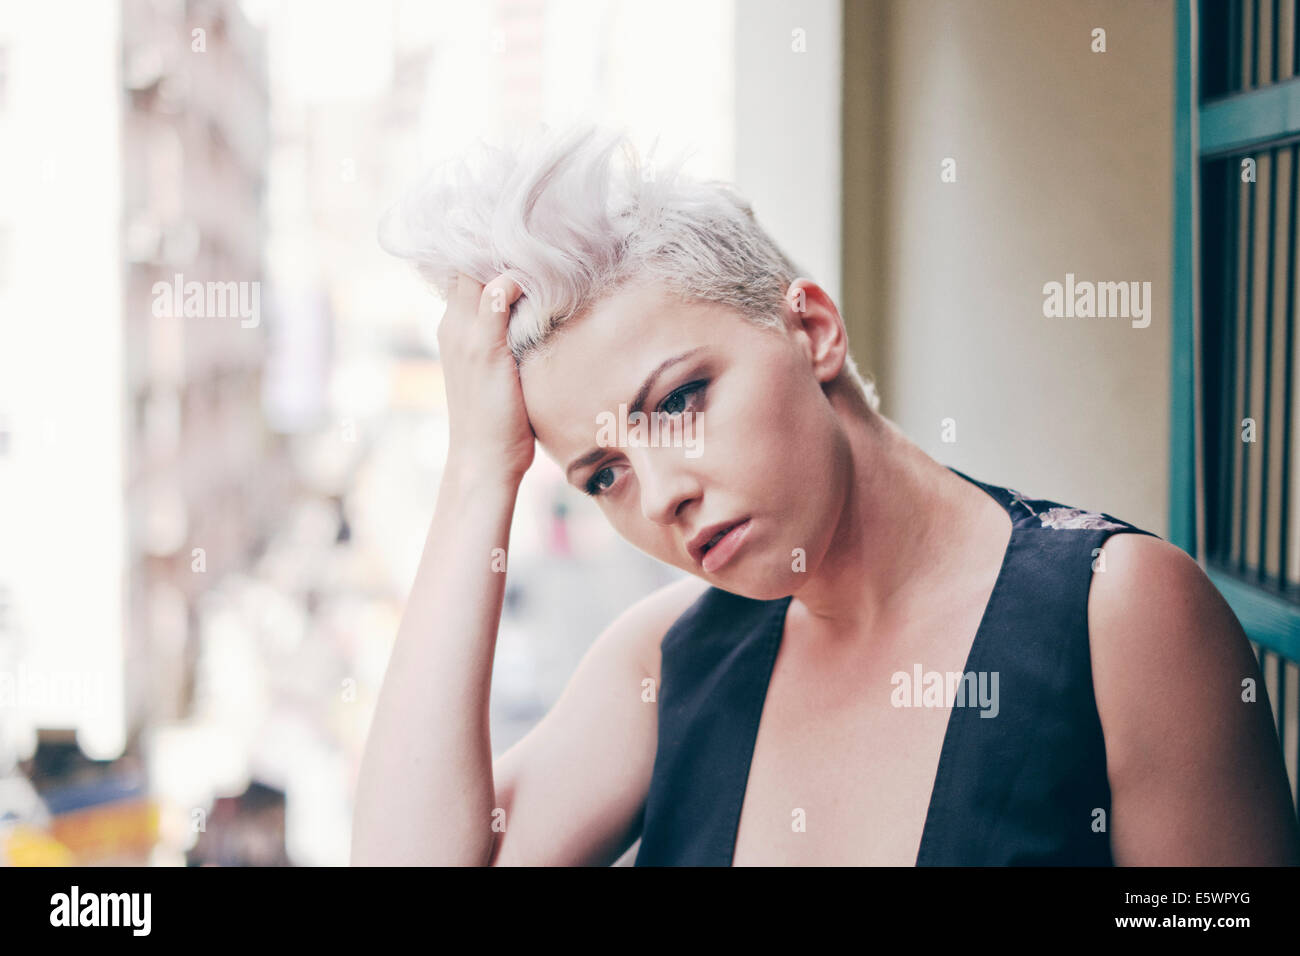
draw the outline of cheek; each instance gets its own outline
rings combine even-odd
[[[754,466],[786,471],[820,468],[827,440],[826,431],[828,421],[822,410],[820,393],[810,390],[807,382],[792,375],[788,369],[782,369],[777,377],[761,386],[755,403],[745,416],[745,436],[750,448],[747,457]],[[814,389],[817,383],[809,378]],[[760,455],[763,461],[754,461]]]
[[[678,547],[671,531],[644,518],[640,510],[640,500],[632,502],[629,513],[610,519],[615,531],[627,542],[642,552],[671,564],[677,564],[682,556],[678,551]]]
[[[836,482],[837,441],[834,414],[827,415],[819,408],[817,397],[793,391],[779,398],[786,406],[773,408],[771,423],[753,433],[753,439],[745,452],[745,480],[762,490],[763,496],[791,518],[811,519],[821,506],[820,502]]]

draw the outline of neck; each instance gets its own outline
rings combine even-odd
[[[907,604],[955,552],[952,544],[973,528],[970,490],[982,494],[915,445],[891,422],[875,412],[864,416],[846,407],[844,417],[849,448],[849,483],[836,532],[818,567],[795,593],[791,612],[801,616],[813,631],[836,636],[865,633]]]

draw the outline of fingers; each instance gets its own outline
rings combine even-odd
[[[504,273],[496,277],[485,286],[463,272],[456,272],[454,289],[449,297],[465,314],[508,313],[511,305],[522,295],[522,289],[517,282]]]
[[[510,307],[522,294],[522,290],[518,283],[506,274],[502,274],[490,281],[482,290],[478,306],[479,312],[488,312],[498,314],[509,313]]]
[[[484,287],[471,277],[458,271],[455,276],[456,280],[454,289],[451,294],[449,304],[455,304],[463,311],[476,311]]]
[[[511,306],[522,296],[522,287],[506,273],[498,275],[485,286],[465,273],[456,272],[454,288],[449,292],[449,303],[437,333],[439,342],[450,347],[454,341],[474,342],[492,351],[504,347]]]

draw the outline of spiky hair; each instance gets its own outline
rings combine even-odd
[[[803,273],[758,223],[750,204],[728,182],[695,179],[683,172],[686,154],[659,165],[639,154],[626,132],[585,124],[558,131],[541,127],[501,148],[479,140],[468,154],[437,165],[383,216],[378,239],[385,250],[409,261],[445,300],[459,271],[484,284],[506,272],[523,290],[511,311],[506,338],[518,364],[543,349],[566,320],[583,313],[630,282],[652,281],[683,298],[730,305],[758,326],[780,327],[785,295],[791,282]],[[850,378],[874,411],[880,404],[873,383],[863,379],[850,355],[845,363]]]

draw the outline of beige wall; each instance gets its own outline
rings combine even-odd
[[[977,478],[1078,506],[1100,509],[1164,535],[1167,527],[1171,255],[1173,3],[1150,0],[873,0],[845,3],[844,306],[860,367],[875,373],[883,396],[882,411],[932,456]],[[1064,280],[1069,271],[1079,280],[1151,282],[1150,327],[1134,329],[1127,318],[1048,318],[1043,316],[1043,283]],[[943,158],[957,160],[957,183],[940,182]],[[1091,30],[1106,29],[1107,53],[1091,53]],[[955,418],[957,442],[941,442],[940,421]]]
[[[735,0],[735,183],[752,204],[757,217],[800,268],[837,298],[841,287],[841,152],[836,146],[841,140],[842,12],[840,0]]]

